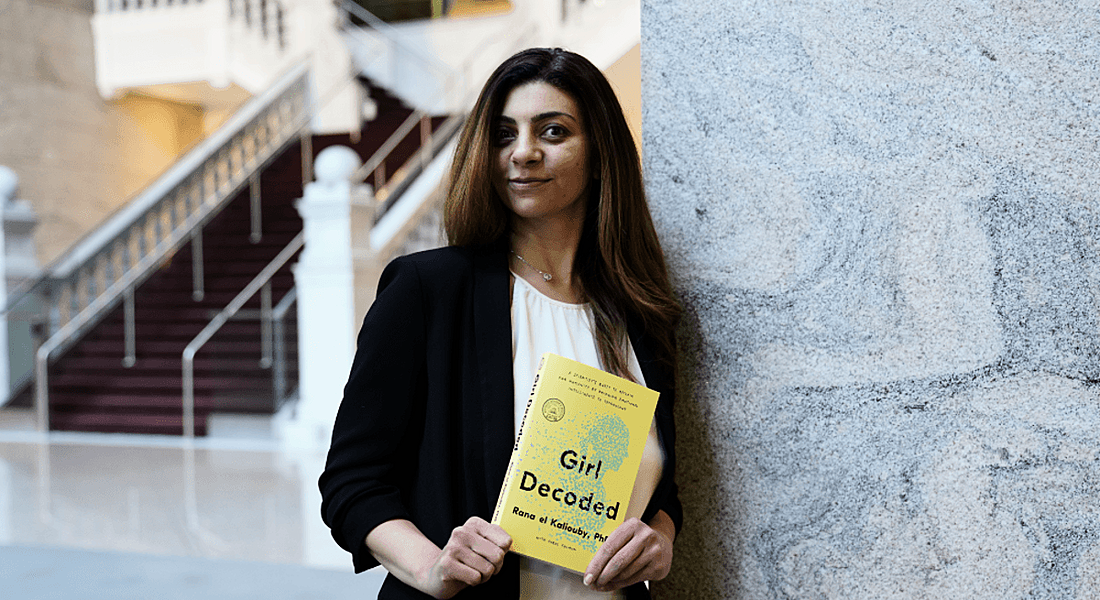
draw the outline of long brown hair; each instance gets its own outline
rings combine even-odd
[[[615,93],[602,73],[583,56],[560,49],[535,48],[519,52],[500,65],[489,78],[462,130],[451,171],[451,183],[444,210],[444,224],[450,245],[486,245],[495,243],[508,233],[510,213],[491,183],[492,135],[508,96],[517,86],[536,81],[546,82],[567,94],[578,104],[587,130],[591,167],[598,176],[598,185],[591,185],[587,213],[574,264],[585,298],[591,303],[595,320],[597,348],[605,369],[630,377],[621,344],[627,339],[627,321],[635,321],[658,343],[657,356],[671,366],[674,360],[674,329],[682,310],[672,293],[664,258],[646,202],[638,152]]]

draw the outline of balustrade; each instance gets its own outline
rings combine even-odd
[[[254,30],[265,40],[274,39],[280,51],[287,48],[287,24],[285,20],[287,11],[280,0],[95,0],[96,13],[102,15],[150,14],[157,11],[178,10],[218,2],[224,3],[227,17],[230,23],[238,22],[248,29]]]
[[[102,13],[110,13],[145,10],[201,4],[205,0],[97,0],[96,5],[97,12]]]
[[[202,296],[201,247],[201,227],[251,179],[254,171],[299,137],[311,117],[306,66],[295,67],[267,92],[252,100],[217,132],[190,152],[120,213],[47,270],[47,274],[7,304],[7,313],[25,312],[37,306],[35,319],[45,338],[35,360],[36,405],[40,427],[48,430],[47,367],[52,354],[69,346],[100,317],[130,294],[165,259],[190,240],[196,253],[195,296]],[[133,354],[127,353],[123,363],[131,361]]]

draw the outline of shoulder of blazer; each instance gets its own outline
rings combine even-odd
[[[494,246],[465,247],[455,246],[448,246],[413,253],[396,258],[390,264],[391,268],[413,265],[421,275],[436,280],[452,281],[456,278],[468,277],[475,272],[507,270],[507,261],[502,251]]]
[[[444,247],[406,255],[393,260],[384,271],[379,284],[380,292],[390,282],[400,278],[414,277],[427,310],[440,310],[451,318],[459,317],[451,309],[461,306],[473,306],[472,317],[477,334],[497,337],[510,331],[507,254],[496,247]],[[506,356],[510,360],[510,345],[503,344]],[[472,305],[465,303],[472,300]]]
[[[473,263],[473,251],[469,248],[447,246],[413,253],[395,258],[390,264],[394,266],[415,266],[418,272],[431,277],[445,277],[468,272]]]

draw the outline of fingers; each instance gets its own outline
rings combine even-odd
[[[629,519],[614,530],[608,538],[601,546],[594,556],[585,572],[584,581],[586,585],[592,585],[609,570],[610,561],[633,539],[634,530],[640,522],[636,519]],[[612,577],[620,568],[613,568]]]
[[[489,523],[476,516],[470,518],[462,528],[462,534],[468,542],[469,548],[480,557],[491,564],[492,570],[485,578],[498,573],[503,564],[504,558],[511,545],[512,539],[500,526]]]
[[[471,528],[477,534],[506,552],[511,546],[512,540],[505,530],[498,525],[487,522],[479,517],[474,516],[467,520],[465,527]]]
[[[437,562],[440,577],[446,581],[456,581],[469,585],[477,585],[484,582],[500,571],[506,554],[511,544],[511,538],[504,530],[477,517],[472,517],[463,525],[454,529]]]
[[[661,579],[666,575],[671,564],[671,541],[659,532],[637,519],[629,519],[617,528],[597,552],[586,571],[584,579],[585,584],[599,591],[608,591],[617,589],[645,580]]]
[[[445,547],[438,559],[435,567],[439,580],[445,585],[453,583],[458,583],[468,586],[478,585],[492,575],[492,565],[480,557],[466,553],[462,549]]]
[[[634,555],[634,559],[624,564],[618,571],[605,581],[596,580],[596,584],[604,588],[616,589],[647,579],[644,575],[652,564],[658,551],[655,547],[645,545],[635,538],[620,554],[634,553],[632,546],[636,546],[637,553]],[[620,556],[616,556],[609,565],[613,567]],[[610,571],[604,574],[608,575]]]

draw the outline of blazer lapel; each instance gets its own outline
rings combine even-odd
[[[485,470],[488,510],[493,510],[514,445],[514,390],[511,341],[511,317],[508,294],[509,284],[506,253],[492,250],[478,253],[475,258],[474,297],[474,324],[476,353],[483,411],[483,439],[485,451]]]

